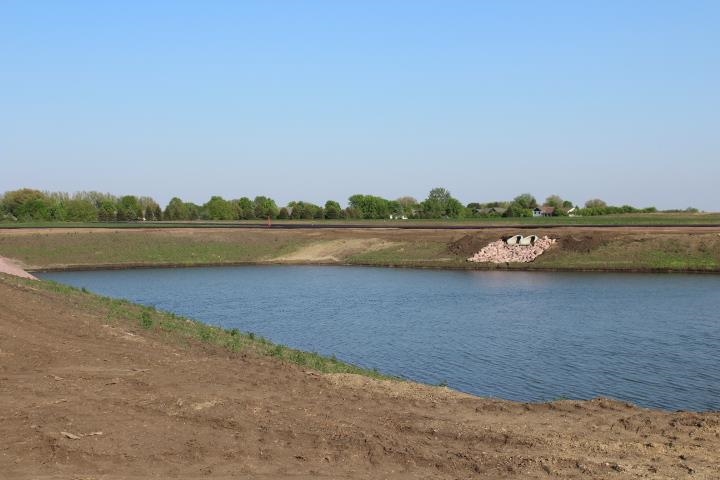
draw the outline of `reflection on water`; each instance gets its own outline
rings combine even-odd
[[[443,383],[474,394],[526,401],[608,396],[654,407],[697,410],[720,409],[720,276],[510,272],[467,272],[307,266],[256,266],[179,269],[50,273],[41,276],[109,295],[153,306],[222,326],[258,333],[276,342],[337,357],[356,364],[427,383]]]

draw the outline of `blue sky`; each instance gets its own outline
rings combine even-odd
[[[719,210],[720,142],[720,1],[601,1],[322,1],[98,2],[0,1],[0,191],[25,187],[62,191],[95,190],[153,196],[164,205],[173,195],[202,204],[213,194],[227,197],[270,195],[282,205],[295,198],[322,204],[327,199],[345,200],[356,192],[394,198],[408,194],[422,200],[435,185],[447,188],[464,203],[508,199],[527,191],[542,199],[554,192],[579,204],[597,196],[613,204]]]

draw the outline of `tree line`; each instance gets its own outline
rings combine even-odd
[[[516,197],[511,201],[484,203],[486,204],[474,203],[468,204],[469,215],[475,217],[530,217],[535,215],[536,209],[540,208],[543,215],[552,216],[588,216],[635,213],[654,213],[658,211],[655,207],[637,208],[629,205],[617,206],[612,206],[600,199],[591,199],[586,201],[583,208],[558,195],[551,195],[546,198],[544,203],[540,204],[532,194],[524,193]],[[699,210],[690,207],[683,212],[695,212]]]
[[[536,213],[535,209],[542,208],[543,214],[555,216],[578,215],[586,216],[629,213],[649,213],[658,211],[653,207],[640,209],[627,205],[611,206],[599,199],[587,200],[582,208],[558,195],[551,195],[541,204],[529,193],[520,194],[512,200],[483,203],[474,202],[464,205],[445,188],[438,187],[431,190],[426,199],[419,201],[409,195],[392,200],[373,195],[357,194],[350,196],[345,208],[336,200],[329,200],[323,205],[298,200],[281,207],[270,197],[257,196],[253,199],[246,197],[227,200],[220,196],[213,196],[202,206],[176,197],[172,198],[164,209],[152,197],[130,195],[118,196],[93,191],[70,194],[63,192],[48,192],[27,188],[5,192],[0,198],[0,221],[58,221],[91,222],[210,220],[295,219],[301,220],[348,219],[422,219],[508,217],[529,217]],[[685,212],[698,211],[689,207]]]

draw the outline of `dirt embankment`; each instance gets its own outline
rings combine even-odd
[[[557,231],[544,233],[557,241],[557,249],[566,252],[583,252],[587,253],[610,242],[611,240],[619,238],[618,233],[613,233],[598,231],[591,232],[583,231],[572,232],[571,229],[558,229]],[[457,255],[470,256],[479,251],[490,243],[499,239],[506,240],[511,236],[505,232],[501,232],[501,235],[494,235],[486,233],[478,234],[474,233],[468,234],[455,241],[450,243],[448,247],[451,252]]]
[[[268,228],[246,229],[217,228],[153,229],[21,229],[0,231],[0,255],[13,259],[30,270],[48,270],[166,266],[230,265],[279,263],[332,264],[351,264],[432,268],[483,269],[498,267],[484,263],[474,263],[465,261],[493,241],[520,233],[557,239],[557,244],[531,263],[502,265],[498,268],[552,270],[720,272],[720,232],[717,227],[568,227],[546,228],[530,229],[504,228],[483,230],[441,229],[416,230],[387,228],[307,229],[284,230]]]
[[[500,267],[515,269],[573,271],[657,272],[691,272],[720,273],[720,234],[717,229],[641,227],[629,227],[609,229],[568,227],[552,229],[538,229],[531,232],[541,237],[546,236],[556,239],[556,243],[531,263],[507,263]],[[499,238],[505,239],[518,232],[496,231],[494,238],[486,232],[469,233],[449,243],[448,248],[453,254],[471,257]],[[488,263],[476,263],[481,268],[496,268]]]
[[[0,470],[2,479],[53,477],[107,479],[136,477],[191,478],[510,478],[636,479],[720,478],[720,413],[675,413],[647,410],[608,400],[554,402],[549,404],[525,404],[473,397],[441,388],[401,382],[381,381],[350,375],[323,375],[269,358],[227,351],[199,343],[181,344],[160,332],[117,319],[84,301],[82,295],[69,296],[44,290],[43,285],[0,275]]]

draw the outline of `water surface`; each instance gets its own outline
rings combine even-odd
[[[292,347],[332,355],[355,364],[426,383],[443,384],[478,395],[525,401],[545,401],[561,398],[588,399],[604,395],[656,408],[720,411],[720,277],[707,275],[664,275],[640,274],[436,271],[350,267],[284,266],[246,266],[205,268],[45,273],[42,277],[185,315],[211,324],[253,332]]]

